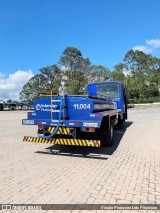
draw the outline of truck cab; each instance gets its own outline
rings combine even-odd
[[[116,108],[121,110],[120,118],[118,119],[120,119],[119,123],[123,121],[124,122],[127,117],[127,101],[126,96],[123,85],[121,82],[117,82],[107,81],[105,82],[98,82],[92,83],[87,85],[86,90],[86,92],[90,95],[88,96],[93,96],[96,98],[101,98],[106,100],[109,99],[115,102],[116,104]]]

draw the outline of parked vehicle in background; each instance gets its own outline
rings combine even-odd
[[[5,111],[18,110],[34,110],[34,108],[33,104],[23,103],[21,102],[20,104],[20,102],[6,103],[1,100],[0,101],[0,111],[5,110]]]
[[[33,104],[23,103],[22,110],[34,110],[34,108]]]
[[[2,111],[4,106],[4,104],[3,100],[0,100],[0,111]]]
[[[29,109],[28,104],[22,104],[22,110],[28,110]]]
[[[10,110],[16,110],[16,104],[15,103],[12,103],[8,104],[9,111]]]
[[[30,110],[34,110],[34,105],[29,105],[28,109]]]
[[[16,106],[15,110],[16,109],[17,110],[21,110],[22,108],[21,104],[19,103],[17,103]]]
[[[3,108],[4,111],[8,111],[9,109],[9,107],[7,103],[4,103]]]
[[[134,105],[134,100],[133,99],[129,99],[127,104],[127,108],[132,108],[136,105]]]
[[[25,104],[18,102],[13,103],[15,102],[11,103],[4,103],[3,106],[3,110],[11,111],[12,110],[17,110],[28,109],[27,105],[23,105]]]

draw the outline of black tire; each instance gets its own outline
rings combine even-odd
[[[124,122],[123,119],[118,119],[118,122],[116,126],[117,129],[121,129],[123,125]]]
[[[113,144],[113,140],[114,128],[114,123],[115,122],[111,121],[110,126],[108,129],[102,129],[100,132],[101,139],[102,145],[103,146],[111,146]]]

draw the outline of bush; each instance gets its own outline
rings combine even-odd
[[[160,102],[160,97],[153,97],[147,98],[149,99],[143,98],[142,97],[138,99],[134,99],[134,102],[137,104],[145,103],[149,103]]]

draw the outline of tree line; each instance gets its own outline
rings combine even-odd
[[[49,94],[51,90],[55,94],[61,94],[63,89],[66,94],[80,95],[85,93],[86,84],[93,82],[98,82],[110,80],[111,81],[121,81],[123,84],[127,94],[128,99],[132,99],[136,102],[152,102],[158,100],[160,101],[160,59],[152,56],[141,51],[135,50],[131,50],[126,53],[122,62],[114,66],[113,72],[111,71],[103,65],[95,65],[91,64],[89,58],[84,58],[80,50],[74,47],[67,47],[63,52],[60,58],[58,63],[39,69],[40,73],[31,78],[23,87],[20,93],[20,100],[28,102],[32,102],[39,97],[41,93]]]

